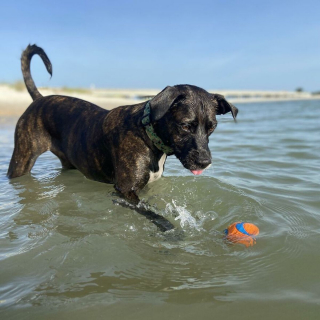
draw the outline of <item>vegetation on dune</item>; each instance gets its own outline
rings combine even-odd
[[[59,90],[70,93],[72,92],[86,94],[90,94],[92,91],[90,89],[80,88],[75,88],[64,86],[63,87],[59,89]]]
[[[17,91],[21,91],[26,90],[26,88],[24,82],[20,80],[16,81],[12,83],[4,82],[0,82],[0,86],[1,85],[7,86]]]
[[[40,90],[50,90],[62,92],[61,91],[68,93],[73,93],[88,94],[92,93],[92,90],[84,88],[76,88],[64,86],[62,88],[46,87],[39,87]],[[26,87],[24,81],[20,80],[18,80],[16,81],[11,83],[7,82],[0,82],[0,85],[3,85],[11,88],[17,91],[22,91],[26,90]]]

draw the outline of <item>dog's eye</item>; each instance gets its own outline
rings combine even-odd
[[[216,126],[215,124],[211,124],[208,129],[208,133],[209,135],[215,130]]]
[[[185,131],[190,131],[191,127],[191,125],[189,124],[184,123],[180,124],[181,128]]]

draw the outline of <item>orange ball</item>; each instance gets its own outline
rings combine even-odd
[[[256,239],[253,237],[258,235],[259,233],[259,228],[255,225],[250,223],[240,222],[236,222],[232,224],[231,224],[228,228],[224,230],[226,237],[227,240],[233,243],[238,243],[243,244],[247,247],[252,246],[256,243]]]

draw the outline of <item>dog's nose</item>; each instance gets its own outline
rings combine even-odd
[[[211,159],[209,158],[201,158],[203,159],[199,159],[197,162],[197,164],[201,167],[199,168],[203,168],[203,169],[207,167],[211,164]]]

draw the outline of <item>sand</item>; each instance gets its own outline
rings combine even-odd
[[[66,90],[53,88],[49,89],[38,88],[43,96],[58,94],[76,97],[93,103],[101,107],[109,110],[122,105],[126,105],[135,104],[144,101],[160,92],[160,90],[152,89],[116,89],[74,90],[70,89]],[[320,99],[320,95],[316,96],[306,92],[300,93],[279,91],[277,92],[255,91],[240,91],[222,90],[218,92],[227,96],[233,96],[228,101],[235,103],[263,102],[268,101],[299,100]],[[32,101],[31,97],[25,89],[19,91],[8,85],[0,85],[0,123],[6,121],[6,118],[16,118],[20,116],[31,103]]]
[[[26,90],[20,91],[15,90],[8,86],[0,85],[0,117],[13,116],[19,117],[31,103],[32,99],[29,94]],[[71,96],[75,97],[91,102],[100,106],[101,107],[109,110],[118,106],[123,105],[138,103],[139,100],[131,98],[108,96],[105,97],[95,93],[89,93],[85,94],[77,92],[66,92],[63,90],[47,90],[49,89],[44,90],[38,89],[44,96],[48,95],[57,94]]]

